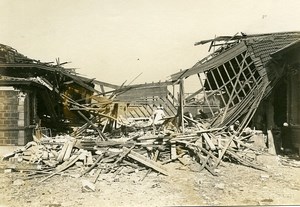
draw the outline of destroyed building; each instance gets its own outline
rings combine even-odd
[[[203,100],[198,100],[199,103],[204,103],[208,109],[207,115],[212,117],[211,126],[216,127],[225,127],[233,124],[238,120],[240,123],[238,130],[240,132],[247,127],[249,127],[261,130],[266,134],[268,130],[272,130],[276,137],[279,134],[278,139],[282,139],[283,147],[295,147],[299,148],[300,141],[299,120],[300,116],[299,111],[299,95],[297,92],[299,89],[299,44],[300,32],[287,32],[285,33],[279,33],[248,35],[244,34],[232,36],[221,36],[213,39],[197,42],[195,45],[210,43],[210,49],[216,50],[208,56],[196,63],[192,68],[176,73],[171,76],[173,81],[184,80],[188,81],[188,77],[195,75],[199,76],[199,90],[197,90],[190,96],[185,99],[186,103],[191,102],[191,97],[201,94]],[[217,104],[212,104],[211,99],[218,99]]]
[[[66,63],[60,63],[58,58],[56,64],[48,63],[44,63],[27,57],[19,53],[14,49],[8,46],[0,44],[0,96],[1,100],[0,111],[1,120],[0,137],[0,145],[23,145],[32,140],[32,134],[37,125],[54,130],[62,131],[70,125],[75,126],[82,123],[83,118],[75,111],[72,111],[68,106],[68,102],[72,99],[77,100],[79,104],[87,104],[91,103],[91,96],[94,94],[104,93],[104,87],[113,88],[117,88],[118,86],[95,80],[82,77],[76,74],[74,69],[67,69],[62,67]],[[94,89],[97,84],[102,90],[102,92]]]
[[[68,168],[80,160],[88,164],[82,175],[97,167],[99,173],[94,182],[96,182],[102,170],[106,173],[114,172],[118,173],[124,165],[136,169],[148,169],[146,175],[152,170],[168,176],[168,171],[163,165],[176,160],[185,163],[182,157],[189,158],[197,164],[199,172],[204,168],[214,175],[218,174],[214,171],[223,160],[233,161],[260,170],[265,170],[256,160],[255,156],[264,153],[274,154],[282,148],[299,148],[300,122],[299,101],[299,50],[300,32],[247,35],[243,33],[232,36],[222,36],[196,43],[196,45],[210,43],[210,49],[214,51],[190,68],[171,75],[171,79],[163,82],[128,85],[123,84],[119,86],[81,76],[72,69],[65,68],[58,58],[55,63],[44,63],[24,56],[11,47],[0,45],[0,90],[1,100],[0,145],[22,145],[29,143],[23,148],[4,158],[14,157],[34,163],[44,163],[54,172],[42,181]],[[155,126],[151,120],[154,111],[158,106],[163,107],[166,116],[161,126]],[[185,84],[192,77],[197,77],[199,86],[190,94],[185,93]],[[252,146],[256,141],[258,145]]]

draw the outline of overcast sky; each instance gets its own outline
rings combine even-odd
[[[232,35],[241,31],[248,34],[287,31],[300,31],[300,0],[294,0],[146,0],[28,0],[24,1],[18,0],[0,0],[1,11],[0,16],[1,27],[0,36],[0,43],[11,46],[28,57],[47,62],[52,61],[59,57],[61,62],[68,61],[73,62],[66,66],[79,68],[77,72],[96,79],[116,84],[122,84],[126,79],[128,83],[138,75],[143,74],[133,83],[139,83],[166,80],[169,75],[192,66],[199,60],[207,55],[208,45],[200,46],[194,46],[195,42],[221,35]]]

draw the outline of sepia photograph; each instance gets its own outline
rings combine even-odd
[[[212,206],[300,206],[300,5],[300,0],[185,0],[39,0],[0,0],[0,169],[0,207],[143,207]]]

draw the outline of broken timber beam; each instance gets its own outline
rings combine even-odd
[[[212,141],[207,133],[202,133],[202,135],[204,138],[206,142],[211,150],[215,150],[216,148]]]
[[[127,156],[149,167],[165,175],[169,175],[169,173],[165,167],[161,165],[161,164],[149,159],[142,155],[132,150],[128,153],[130,149],[123,147],[124,153],[127,153],[129,154]]]
[[[65,161],[62,165],[60,165],[55,169],[57,170],[45,178],[38,182],[41,183],[57,174],[58,174],[72,166],[73,164],[80,159],[80,155],[83,153],[75,155],[72,155],[69,161]]]

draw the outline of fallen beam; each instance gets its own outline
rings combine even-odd
[[[149,167],[165,175],[169,175],[169,173],[166,168],[159,163],[149,159],[142,155],[129,149],[125,147],[123,147],[123,149],[124,153],[128,153],[128,155],[127,156]]]

